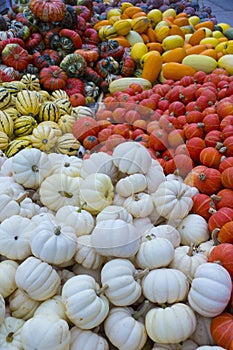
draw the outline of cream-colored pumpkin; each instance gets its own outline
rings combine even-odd
[[[67,175],[68,176],[75,177],[80,176],[80,171],[82,164],[83,161],[75,156],[70,156],[62,154],[56,153],[51,153],[47,155],[52,165],[52,173],[63,174]]]
[[[129,175],[139,173],[146,174],[151,166],[152,162],[152,158],[151,158],[150,154],[145,147],[138,143],[129,141],[122,143],[115,147],[112,155],[114,163],[120,171]]]
[[[112,204],[112,205],[121,206],[122,206],[125,200],[125,197],[120,196],[119,194],[115,192],[114,197]]]
[[[134,265],[129,260],[125,259],[121,259],[113,259],[107,262],[103,267],[101,271],[101,282],[104,288],[106,286],[105,294],[111,303],[116,306],[128,306],[134,303],[140,298],[141,294],[141,288],[139,280],[139,274]]]
[[[180,235],[178,230],[174,227],[170,225],[166,224],[162,224],[151,228],[147,234],[148,235],[155,238],[165,238],[167,239],[173,244],[174,248],[178,247],[180,244]]]
[[[81,203],[86,203],[85,209],[93,214],[97,214],[107,206],[112,204],[114,196],[114,188],[111,179],[108,175],[101,173],[95,173],[88,175],[85,179],[80,182],[80,199]]]
[[[4,320],[5,316],[6,307],[5,302],[5,300],[1,294],[0,295],[0,326]]]
[[[145,268],[152,269],[168,266],[172,260],[174,256],[175,252],[174,248],[172,244],[168,239],[164,238],[157,238],[150,235],[144,237],[142,241],[136,254],[135,259],[136,263],[140,268],[145,269]]]
[[[18,267],[18,263],[12,260],[6,260],[0,261],[0,294],[5,298],[7,297],[16,290],[17,286],[15,281],[15,277],[16,271]]]
[[[208,257],[208,256],[210,252],[214,247],[215,246],[214,243],[213,239],[209,239],[209,240],[203,242],[198,245],[197,250],[198,252],[202,252],[204,254]]]
[[[34,215],[31,219],[34,223],[38,225],[39,224],[41,224],[41,222],[53,221],[56,222],[56,220],[55,213],[51,211],[47,212],[44,212]]]
[[[76,251],[77,239],[74,229],[70,226],[65,223],[60,223],[52,221],[47,221],[41,223],[34,228],[31,234],[30,241],[31,250],[34,256],[50,264],[59,265],[67,262],[72,259]]]
[[[72,110],[71,115],[73,115],[74,116],[76,120],[82,117],[86,117],[86,116],[90,117],[94,117],[94,111],[90,108],[86,106],[76,106],[78,107],[73,107]]]
[[[162,268],[158,269],[155,269],[151,271],[143,278],[142,282],[142,286],[143,294],[145,298],[156,304],[172,304],[178,302],[185,301],[189,288],[189,283],[185,275],[180,271],[175,269],[167,268]]]
[[[8,299],[10,312],[13,317],[19,318],[25,320],[29,319],[33,316],[35,311],[40,304],[40,301],[34,300],[21,290],[17,288],[9,297]]]
[[[230,275],[226,269],[217,263],[212,263],[208,262],[198,266],[195,272],[188,295],[188,301],[193,310],[194,310],[204,317],[214,317],[223,312],[229,301],[231,296],[232,283]]]
[[[92,245],[97,252],[101,255],[106,256],[125,258],[134,256],[137,251],[139,247],[140,241],[140,237],[135,227],[132,223],[128,223],[121,219],[113,220],[115,219],[110,219],[97,222],[91,234],[91,241]]]
[[[61,319],[56,320],[48,317],[40,315],[40,316],[33,317],[26,321],[23,326],[21,334],[22,344],[24,350],[40,349],[47,350],[69,350],[70,339],[71,337],[68,324],[65,320]]]
[[[153,211],[154,210],[154,206],[153,201],[150,195],[144,192],[140,192],[126,198],[123,204],[123,207],[134,217],[141,218],[149,216]]]
[[[177,228],[180,234],[181,238],[181,244],[184,245],[189,245],[193,243],[195,243],[195,245],[199,245],[202,241],[203,242],[207,241],[210,237],[210,233],[209,233],[207,221],[201,216],[197,214],[189,214],[184,218],[182,219]]]
[[[175,249],[175,253],[174,257],[169,266],[172,268],[177,269],[181,271],[186,275],[192,278],[193,278],[194,275],[197,267],[201,264],[207,262],[207,257],[204,253],[200,252],[198,252],[192,245],[190,246],[180,246]]]
[[[3,322],[0,326],[0,348],[5,350],[6,349],[12,350],[13,349],[24,350],[24,348],[21,339],[22,328],[25,322],[24,320],[17,318],[9,316],[5,318]]]
[[[83,330],[78,328],[74,326],[75,327],[72,327],[70,331],[71,335],[70,350],[75,350],[80,349],[85,350],[89,350],[93,349],[98,350],[109,350],[109,346],[107,340],[100,335],[90,330]]]
[[[134,218],[133,220],[133,224],[136,229],[138,236],[142,239],[147,236],[147,235],[154,226],[153,225],[149,217],[144,217],[146,218]]]
[[[0,194],[6,193],[7,194],[16,196],[24,192],[24,187],[16,182],[13,177],[14,176],[6,176],[1,174],[0,190]],[[13,157],[12,157],[8,159],[10,160],[11,158],[11,161]]]
[[[61,282],[60,287],[57,292],[58,295],[62,294],[61,293],[62,288],[65,282],[70,278],[75,276],[75,273],[68,269],[69,268],[65,269],[67,268],[62,268],[58,267],[57,272],[60,278]],[[76,263],[74,262],[75,263],[70,266],[72,266]]]
[[[101,277],[100,279],[101,268],[89,270],[91,269],[87,268],[86,268],[81,265],[77,263],[74,263],[72,267],[72,271],[73,271],[75,275],[88,275],[94,278],[98,284],[101,284]]]
[[[128,197],[136,193],[137,193],[141,192],[145,190],[147,186],[147,183],[145,175],[141,174],[133,174],[120,179],[116,184],[115,189],[117,193],[124,197]]]
[[[67,176],[64,174],[52,174],[45,179],[41,184],[39,191],[41,203],[46,206],[50,209],[56,211],[60,208],[65,205],[71,205],[80,206],[80,186],[82,181],[81,177],[75,177]]]
[[[62,301],[61,295],[56,295],[42,302],[37,308],[34,313],[34,316],[44,316],[48,318],[52,318],[56,320],[63,319],[67,321],[67,318],[65,312],[65,307],[63,302]]]
[[[134,309],[130,307],[114,307],[110,310],[109,314],[104,323],[104,327],[105,333],[110,342],[120,350],[138,350],[142,349],[147,340],[147,336],[144,324],[139,320],[136,319],[136,315]]]
[[[154,159],[152,159],[152,164],[151,166],[145,175],[146,180],[147,184],[146,192],[151,193],[155,192],[158,187],[161,183],[165,181],[166,177],[165,175],[162,167],[158,161]]]
[[[88,275],[78,275],[69,279],[64,285],[62,289],[62,299],[65,306],[67,318],[76,326],[82,329],[91,329],[101,324],[107,316],[109,309],[109,303],[106,297],[102,293],[99,285],[94,278]]]
[[[51,174],[52,170],[51,164],[47,154],[35,148],[26,148],[20,151],[14,155],[12,161],[12,165],[13,177],[17,183],[22,184],[26,188],[30,188],[37,189],[45,178]]]
[[[225,348],[215,345],[209,346],[211,345],[207,346],[209,345],[202,345],[204,346],[200,346],[195,349],[202,350],[226,350]]]
[[[31,255],[30,240],[31,233],[35,227],[35,223],[33,223],[30,219],[23,217],[19,215],[13,215],[3,221],[0,225],[0,254],[10,259],[15,260],[22,260],[26,258]]]
[[[73,227],[76,235],[78,237],[82,235],[86,235],[90,233],[93,230],[95,222],[92,214],[85,210],[85,205],[82,207],[80,207],[72,205],[65,205],[58,210],[56,214],[56,220],[60,223],[65,223]]]
[[[197,344],[193,341],[188,339],[183,342],[176,344],[177,343],[169,344],[154,343],[153,348],[150,350],[178,350],[176,349],[183,350],[194,350],[197,348]]]
[[[192,192],[191,187],[185,184],[175,180],[165,181],[160,184],[155,192],[151,194],[156,209],[159,214],[160,215],[169,220],[181,219],[187,216],[192,207],[193,203],[192,198]],[[169,224],[169,221],[166,223]]]
[[[30,256],[19,265],[17,269],[15,274],[15,278],[16,286],[28,294],[32,299],[40,301],[46,300],[56,294],[57,291],[60,284],[60,279],[57,273],[53,267],[47,263],[42,261],[36,257]]]
[[[104,261],[104,257],[99,254],[96,251],[92,246],[91,241],[91,236],[89,235],[84,235],[77,238],[77,243],[76,252],[74,257],[75,261],[83,266],[88,269],[96,269],[100,268],[103,265]]]
[[[0,222],[1,222],[7,218],[9,218],[14,215],[19,215],[30,218],[35,214],[36,210],[36,206],[29,197],[28,199],[27,196],[27,192],[15,193],[13,189],[12,191],[9,189],[10,190],[5,193],[0,194]]]
[[[204,345],[214,345],[215,343],[211,334],[210,328],[212,320],[212,318],[210,317],[205,317],[197,313],[196,314],[197,324],[194,332],[191,336],[190,339],[196,342],[199,346]]]
[[[102,152],[97,152],[99,153],[92,153],[89,158],[83,160],[82,162],[82,166],[80,171],[81,177],[85,178],[89,175],[95,173],[101,173],[105,174],[109,176],[114,183],[116,179],[118,174],[118,171],[116,167],[113,162],[112,156],[106,153]]]
[[[131,223],[133,222],[133,218],[131,214],[123,207],[118,205],[112,205],[105,207],[96,217],[96,222],[102,221],[105,220],[115,220],[120,219]]]
[[[160,343],[166,344],[173,343],[178,343],[187,340],[191,335],[194,331],[196,327],[196,317],[194,312],[191,307],[185,304],[181,303],[176,303],[168,307],[162,308],[154,308],[150,309],[146,315],[145,321],[145,325],[148,336],[155,342]]]

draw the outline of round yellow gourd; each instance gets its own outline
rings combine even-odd
[[[222,22],[217,24],[219,25],[218,26],[222,28],[223,32],[224,33],[227,29],[231,28],[230,24]]]
[[[189,20],[190,25],[194,26],[200,22],[200,18],[198,16],[194,15],[190,17],[189,16],[188,22]]]
[[[219,30],[214,30],[212,33],[213,37],[218,39],[224,37],[224,34]]]
[[[200,41],[201,46],[202,45],[210,44],[214,47],[216,47],[219,43],[218,39],[213,37],[207,37],[203,39]]]
[[[176,18],[174,17],[176,17],[176,13],[175,9],[171,8],[169,8],[163,12],[163,18],[170,17]]]
[[[163,39],[162,44],[163,49],[164,51],[171,50],[178,47],[183,47],[184,43],[184,39],[179,35],[170,35]]]
[[[148,46],[147,48],[146,44],[142,43],[137,43],[133,45],[131,49],[131,57],[136,61],[140,60],[142,56],[146,54],[148,51]]]
[[[162,20],[163,16],[161,11],[158,9],[154,9],[150,10],[147,14],[147,17],[150,21],[152,25],[152,27],[153,27]]]
[[[121,11],[119,8],[113,8],[109,10],[107,14],[107,19],[108,19],[113,16],[120,16],[122,12]]]
[[[218,61],[218,66],[219,68],[223,68],[231,75],[233,75],[233,54],[227,54],[229,55],[225,55],[221,57]]]

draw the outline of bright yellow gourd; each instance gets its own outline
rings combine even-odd
[[[148,51],[148,46],[147,48],[146,44],[142,43],[137,43],[133,45],[131,49],[131,56],[133,59],[133,60],[137,61],[141,59],[143,55],[145,55]]]
[[[217,62],[214,58],[207,56],[196,54],[192,54],[187,56],[183,59],[182,63],[193,68],[197,71],[202,71],[208,74],[209,73],[210,73],[216,68],[218,63]]]
[[[165,51],[175,49],[173,48],[183,47],[184,43],[184,39],[181,36],[177,35],[170,35],[163,39],[162,44],[163,50]]]
[[[218,66],[219,68],[223,68],[231,75],[233,75],[233,54],[227,54],[229,55],[225,55],[221,57],[218,61]]]

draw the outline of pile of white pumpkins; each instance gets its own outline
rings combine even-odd
[[[9,159],[2,154],[0,161],[0,295],[0,348],[14,350],[99,350],[118,349],[122,350],[159,349],[223,349],[215,344],[210,331],[211,320],[225,309],[231,297],[232,282],[229,273],[220,264],[207,262],[208,255],[213,246],[206,222],[200,215],[190,213],[192,206],[192,197],[198,189],[186,185],[181,178],[171,175],[165,176],[159,162],[152,158],[146,148],[138,143],[129,141],[118,145],[111,155],[102,152],[94,153],[83,159],[73,156],[52,153],[47,154],[35,148],[22,150]]]

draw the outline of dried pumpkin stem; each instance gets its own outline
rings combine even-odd
[[[73,196],[73,194],[69,192],[65,191],[58,191],[59,194],[64,197],[68,198],[72,198]]]
[[[28,193],[25,193],[17,199],[15,201],[19,204],[26,198],[28,197]]]
[[[6,341],[7,343],[11,343],[13,341],[14,337],[14,332],[10,332],[6,337]]]
[[[149,307],[149,301],[147,300],[145,300],[141,308],[133,313],[132,316],[136,321],[139,317],[145,316],[144,315],[147,311]]]
[[[143,270],[139,270],[134,273],[134,277],[136,281],[137,280],[141,279],[146,275],[149,273],[149,269],[147,268]]]
[[[105,292],[109,287],[107,284],[101,287],[101,288],[96,291],[96,295],[99,296]]]
[[[218,239],[218,234],[220,230],[219,228],[216,228],[212,231],[211,236],[211,237],[213,241],[215,246],[221,244],[221,243]]]

